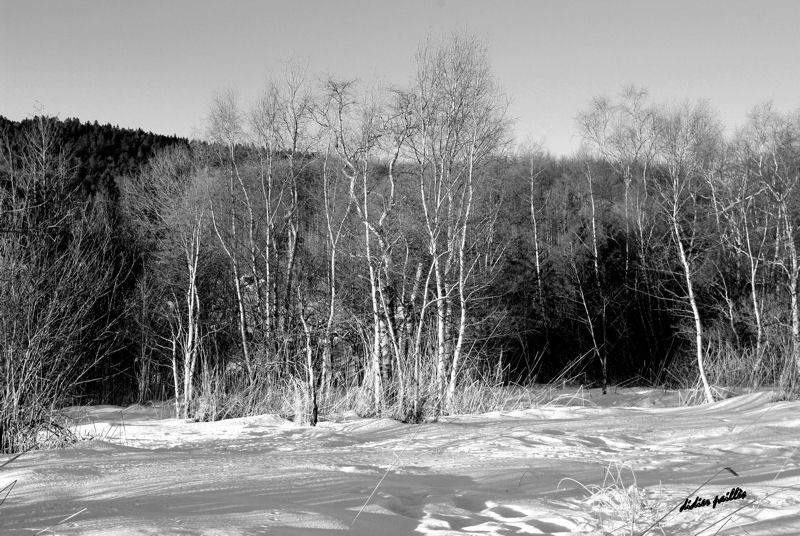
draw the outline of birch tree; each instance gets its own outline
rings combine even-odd
[[[418,51],[416,76],[407,101],[415,129],[410,141],[410,153],[415,163],[433,277],[436,312],[436,359],[435,385],[439,407],[448,410],[454,393],[463,356],[468,317],[469,291],[467,287],[473,264],[467,253],[470,235],[469,226],[474,197],[476,175],[480,167],[503,143],[507,125],[505,101],[494,80],[489,64],[487,49],[472,36],[455,35],[436,47],[429,42]]]
[[[317,135],[314,131],[314,120],[315,98],[308,81],[305,69],[295,64],[288,64],[281,83],[277,83],[277,136],[278,148],[284,153],[286,161],[286,184],[285,201],[281,234],[286,235],[286,265],[284,273],[283,306],[283,313],[279,318],[279,327],[282,332],[291,328],[292,302],[294,298],[294,283],[298,252],[300,223],[299,190],[299,177],[314,159],[313,155],[318,143]]]
[[[219,163],[228,175],[227,186],[228,193],[225,237],[220,227],[221,222],[215,211],[212,192],[209,191],[209,206],[212,224],[219,241],[230,261],[232,281],[235,292],[238,317],[238,329],[242,354],[250,385],[254,385],[256,371],[250,355],[245,297],[243,286],[243,272],[240,261],[239,245],[240,241],[238,224],[240,217],[238,207],[242,205],[247,214],[246,240],[249,262],[249,270],[258,286],[258,273],[256,263],[256,244],[254,207],[242,178],[236,156],[237,145],[243,141],[243,116],[238,104],[238,100],[234,92],[230,91],[216,95],[209,114],[208,134],[217,149]],[[241,192],[242,202],[237,199],[237,192]]]
[[[715,200],[716,210],[725,228],[722,234],[727,246],[746,263],[746,279],[749,290],[749,300],[756,332],[756,348],[751,370],[753,379],[752,388],[758,387],[761,364],[763,360],[767,343],[765,330],[764,313],[766,272],[769,267],[769,251],[775,249],[774,236],[780,224],[774,213],[769,193],[759,179],[760,148],[762,143],[746,128],[738,134],[731,145],[729,166],[726,174],[718,182],[717,188],[719,192]]]
[[[201,297],[199,288],[201,261],[207,242],[207,175],[196,168],[187,150],[174,150],[156,156],[137,180],[124,181],[121,194],[123,206],[134,228],[152,254],[143,260],[149,267],[150,277],[165,293],[159,310],[170,326],[169,349],[176,401],[176,417],[191,417],[193,411],[195,380],[204,335],[201,323]]]
[[[648,102],[648,94],[645,89],[629,86],[624,88],[617,103],[602,97],[594,99],[591,108],[578,115],[578,128],[580,134],[598,156],[611,165],[623,177],[624,189],[623,207],[626,236],[630,236],[630,221],[634,220],[638,236],[640,262],[647,262],[648,230],[652,222],[648,222],[648,175],[654,155],[656,109]],[[625,260],[626,277],[630,270],[630,247],[626,240]],[[639,185],[635,188],[634,180],[638,175]],[[635,197],[631,199],[632,192]]]
[[[326,240],[328,248],[327,269],[327,280],[328,298],[327,317],[325,321],[322,344],[321,396],[324,400],[328,392],[330,381],[334,325],[337,314],[337,258],[345,224],[348,219],[354,200],[352,195],[346,195],[346,201],[342,201],[341,175],[337,169],[332,169],[332,145],[336,144],[338,134],[336,130],[329,130],[322,170],[322,187]],[[344,209],[340,208],[344,204]]]
[[[277,295],[273,291],[277,277],[273,269],[274,257],[272,253],[275,246],[275,226],[278,219],[284,191],[284,183],[275,179],[275,163],[276,155],[281,145],[279,128],[280,94],[277,86],[271,82],[251,112],[250,122],[254,140],[258,147],[258,171],[259,189],[261,194],[262,228],[259,251],[263,268],[256,287],[260,320],[260,330],[268,348],[275,350],[274,339],[274,329],[277,323],[276,315],[278,314]],[[254,273],[259,273],[256,266]]]
[[[372,318],[371,328],[370,371],[374,406],[378,412],[383,408],[385,391],[390,378],[391,351],[396,342],[392,313],[388,304],[387,296],[391,278],[391,245],[387,236],[385,226],[395,204],[394,166],[399,156],[400,145],[396,144],[390,153],[387,190],[375,207],[374,178],[372,167],[381,153],[383,138],[389,135],[383,110],[380,103],[374,94],[357,95],[354,82],[329,80],[326,84],[326,91],[329,101],[327,123],[335,131],[337,152],[343,163],[342,172],[349,184],[349,192],[353,206],[363,227],[365,260],[367,264]]]
[[[656,182],[661,198],[663,213],[670,228],[685,287],[685,299],[690,311],[693,324],[696,361],[706,401],[710,403],[715,400],[706,375],[704,360],[703,320],[700,314],[696,292],[696,254],[704,249],[699,243],[702,236],[702,213],[709,208],[704,206],[701,198],[703,175],[713,164],[713,160],[718,153],[721,140],[721,128],[708,107],[702,104],[691,106],[687,104],[672,110],[665,109],[658,115],[656,128],[657,162],[666,172],[665,180]]]

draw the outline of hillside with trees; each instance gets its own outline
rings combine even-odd
[[[599,386],[641,384],[695,388],[698,403],[725,396],[726,388],[771,385],[796,394],[800,356],[800,115],[760,104],[736,133],[727,134],[708,103],[663,104],[650,101],[645,89],[625,88],[615,98],[597,98],[580,113],[575,127],[586,144],[581,154],[557,159],[537,145],[515,146],[505,96],[492,73],[483,44],[460,35],[419,51],[415,77],[403,87],[376,91],[357,81],[315,78],[295,68],[269,82],[257,103],[245,107],[232,91],[220,93],[211,104],[203,143],[42,116],[18,123],[0,119],[0,331],[4,410],[0,418],[0,450],[22,450],[59,405],[76,402],[115,403],[175,398],[178,417],[208,420],[273,411],[310,424],[344,407],[415,423],[462,411],[472,394],[513,385],[567,381]]]
[[[177,145],[189,146],[188,140],[174,136],[164,136],[141,130],[126,129],[108,124],[84,123],[75,118],[63,120],[35,117],[18,121],[12,121],[0,115],[0,138],[3,142],[8,155],[20,155],[30,141],[28,137],[40,119],[45,119],[49,124],[49,135],[60,151],[68,156],[69,172],[72,180],[82,185],[85,192],[94,192],[99,188],[114,191],[115,187],[114,181],[116,177],[135,175],[150,158],[165,149]]]

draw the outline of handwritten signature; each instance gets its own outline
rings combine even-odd
[[[690,502],[690,498],[686,498],[683,504],[679,509],[680,512],[692,510],[696,508],[706,507],[710,506],[715,509],[717,505],[725,502],[743,499],[747,497],[747,493],[737,486],[725,494],[721,495],[716,495],[712,501],[706,498],[699,496],[695,497],[694,501]]]

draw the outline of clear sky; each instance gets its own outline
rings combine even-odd
[[[800,109],[800,0],[632,0],[406,1],[302,0],[298,1],[146,0],[0,0],[0,114],[16,120],[31,115],[40,104],[48,114],[186,136],[199,132],[214,92],[230,88],[238,90],[245,104],[255,99],[272,73],[277,74],[287,59],[308,62],[311,75],[328,75],[402,86],[410,80],[415,49],[426,36],[467,29],[488,43],[495,75],[513,101],[510,110],[518,137],[543,137],[548,148],[558,155],[577,149],[574,118],[596,95],[615,95],[625,83],[647,87],[656,101],[708,99],[728,125],[742,124],[752,106],[771,99],[780,110]]]

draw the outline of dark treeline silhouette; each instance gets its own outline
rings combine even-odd
[[[257,104],[245,111],[233,93],[221,93],[210,106],[205,143],[44,118],[3,125],[3,149],[0,164],[4,289],[2,337],[6,402],[0,432],[4,450],[19,449],[54,406],[72,401],[123,402],[175,398],[177,416],[207,419],[277,410],[307,422],[344,407],[414,422],[457,411],[478,386],[573,381],[600,386],[631,383],[695,388],[699,402],[722,396],[726,387],[769,384],[793,391],[800,361],[800,261],[797,250],[800,209],[800,118],[765,105],[755,108],[746,125],[727,137],[707,104],[658,105],[643,91],[628,87],[615,99],[596,98],[579,116],[577,128],[586,144],[579,155],[556,159],[537,146],[512,147],[503,96],[491,75],[484,48],[473,39],[458,36],[420,51],[416,78],[404,89],[370,93],[354,82],[330,79],[318,84],[294,70],[268,86]]]
[[[98,188],[104,188],[114,192],[116,187],[114,181],[116,177],[133,175],[154,155],[165,148],[177,145],[189,146],[188,140],[174,136],[164,136],[145,131],[121,128],[107,124],[83,122],[75,118],[60,120],[47,118],[52,124],[52,135],[58,142],[60,149],[70,156],[69,164],[75,168],[71,172],[74,179],[88,192],[93,192]],[[0,115],[0,139],[4,140],[12,154],[19,154],[22,146],[26,144],[26,135],[40,118],[35,117],[18,121],[12,121]]]

